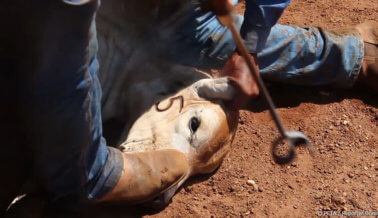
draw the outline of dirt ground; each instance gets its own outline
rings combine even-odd
[[[268,112],[261,99],[254,101],[248,111],[242,111],[239,125],[232,151],[215,174],[208,176],[200,176],[193,179],[175,195],[170,205],[161,211],[147,215],[153,217],[248,217],[254,216],[291,217],[317,216],[317,211],[378,211],[377,183],[378,159],[377,153],[378,137],[378,95],[374,95],[362,90],[339,90],[323,88],[290,87],[274,84],[269,87],[280,114],[287,128],[304,132],[310,139],[315,151],[315,156],[311,157],[305,148],[297,149],[297,159],[290,165],[280,166],[274,163],[270,151],[271,143],[277,135],[277,131]],[[360,23],[367,19],[378,20],[378,1],[362,0],[294,0],[278,23],[303,26],[319,26],[327,28],[336,28]],[[248,185],[247,180],[254,180],[256,185]],[[245,6],[240,4],[239,11]]]

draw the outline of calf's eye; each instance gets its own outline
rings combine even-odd
[[[193,134],[196,132],[200,125],[200,120],[196,117],[192,117],[189,122],[189,127],[191,131],[192,135]]]

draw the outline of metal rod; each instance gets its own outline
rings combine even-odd
[[[256,60],[250,58],[249,53],[243,42],[241,37],[234,23],[232,15],[227,15],[226,19],[228,19],[227,25],[231,31],[232,34],[237,46],[237,48],[239,52],[244,58],[251,73],[258,85],[262,94],[268,105],[269,110],[278,129],[283,138],[287,138],[286,132],[282,123],[278,115],[271,97],[264,84],[264,83],[261,78],[258,74],[258,69],[255,64],[252,63]]]

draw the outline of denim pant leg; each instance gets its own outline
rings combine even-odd
[[[294,26],[287,26],[277,24],[272,29],[265,47],[262,52],[258,54],[258,58],[261,70],[260,72],[263,79],[271,81],[292,84],[310,86],[330,85],[340,87],[351,87],[358,76],[361,65],[364,52],[363,49],[363,41],[357,32],[350,31],[349,33],[340,34],[330,31],[326,31],[321,28],[313,27],[307,29]]]
[[[0,3],[0,17],[5,19],[1,19],[0,23],[6,25],[8,32],[0,36],[0,47],[5,45],[10,48],[4,51],[0,49],[0,61],[2,68],[8,70],[1,72],[1,84],[8,83],[7,87],[0,90],[9,93],[9,99],[15,102],[15,111],[18,133],[27,142],[26,149],[20,149],[20,152],[28,151],[27,155],[30,160],[30,164],[32,180],[38,187],[38,192],[47,198],[53,205],[73,209],[86,198],[100,198],[115,185],[123,168],[122,153],[113,149],[107,148],[102,136],[100,101],[101,94],[97,77],[98,63],[96,57],[95,25],[92,25],[97,5],[96,0],[81,6],[68,5],[60,1],[43,0],[23,1],[22,7],[15,1],[8,0]]]
[[[99,78],[98,79],[99,65],[97,57],[98,45],[95,21],[93,20],[91,27],[91,39],[89,43],[89,55],[90,59],[89,66],[89,72],[91,80],[91,86],[89,87],[90,105],[90,115],[91,119],[90,128],[90,145],[86,153],[86,161],[87,181],[85,186],[88,199],[95,200],[101,198],[116,185],[123,169],[123,157],[121,152],[117,149],[111,147],[107,147],[106,141],[103,135],[101,109],[101,104],[102,90]]]
[[[25,92],[20,101],[26,110],[24,115],[25,129],[29,129],[27,136],[31,153],[33,182],[38,185],[38,192],[45,197],[56,206],[58,205],[67,209],[75,209],[77,205],[85,199],[86,167],[85,163],[87,151],[90,145],[90,125],[91,121],[89,89],[92,83],[88,68],[88,55],[89,29],[97,6],[94,2],[80,7],[68,5],[60,1],[44,1],[30,1],[30,8],[24,9],[25,16],[29,17],[25,25],[30,27],[26,30],[21,29],[20,32],[27,41],[21,43],[26,45],[20,53],[23,57],[19,65],[21,69],[18,73]],[[38,3],[43,4],[43,9],[37,10]]]
[[[352,86],[359,73],[363,56],[363,43],[361,37],[355,32],[340,34],[330,31],[326,31],[319,27],[303,28],[276,24],[272,29],[264,49],[258,55],[261,76],[264,80],[307,86],[332,85],[343,87],[348,87]],[[210,13],[203,14],[198,10],[192,12],[192,19],[185,22],[176,34],[179,35],[172,38],[173,43],[170,43],[171,55],[176,62],[201,68],[221,68],[227,59],[234,51],[236,47],[231,34],[228,30],[219,23],[214,15]],[[236,18],[239,29],[243,21],[243,17],[239,15]]]
[[[232,34],[228,28],[221,25],[213,13],[203,13],[199,7],[187,10],[184,14],[180,14],[180,18],[171,22],[170,25],[165,25],[158,30],[156,34],[158,41],[157,43],[154,42],[147,45],[157,52],[159,56],[166,58],[176,63],[208,69],[211,68],[221,68],[232,52],[237,48],[232,38]],[[236,25],[240,30],[243,20],[243,16],[237,14],[236,19]],[[233,4],[237,4],[238,0],[233,0]]]

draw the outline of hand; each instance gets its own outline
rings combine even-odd
[[[228,13],[232,12],[234,6],[233,5],[231,0],[206,0],[208,1],[204,1],[206,5],[203,5],[202,8],[203,10],[208,11],[212,11],[215,15],[220,16],[230,14]]]
[[[236,52],[235,52],[226,63],[222,72],[220,76],[229,76],[230,80],[234,82],[236,90],[237,90],[234,99],[230,102],[229,107],[235,110],[242,108],[250,99],[256,98],[259,94],[259,90],[258,86],[251,73],[243,57]],[[252,59],[252,63],[256,63],[258,69],[257,61],[257,57],[255,54],[251,54],[250,57]]]

